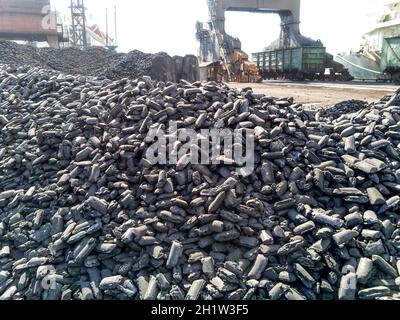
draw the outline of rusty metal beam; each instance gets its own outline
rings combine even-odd
[[[71,11],[72,31],[71,37],[72,41],[72,45],[79,48],[86,48],[88,44],[87,44],[86,21],[85,8],[83,0],[71,0],[71,3],[70,7]]]

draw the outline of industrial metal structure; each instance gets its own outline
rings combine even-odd
[[[86,37],[87,47],[96,46],[104,47],[108,47],[112,49],[116,48],[116,40],[108,34],[102,28],[90,15],[86,15],[85,23],[86,25]],[[68,13],[62,12],[57,11],[57,17],[65,30],[63,34],[67,35],[65,42],[61,43],[61,47],[74,47],[83,48],[83,45],[77,45],[75,44],[71,35],[73,34],[72,22],[71,9]],[[84,12],[87,13],[87,10]]]
[[[300,0],[208,0],[210,19],[209,23],[197,23],[197,38],[200,42],[200,59],[201,67],[208,68],[208,77],[212,72],[214,79],[219,72],[221,78],[238,81],[273,78],[288,78],[300,80],[326,79],[326,68],[335,77],[329,77],[330,80],[343,80],[347,81],[352,79],[347,70],[340,64],[333,61],[333,57],[326,54],[326,50],[321,41],[315,41],[300,34]],[[226,11],[240,11],[260,13],[274,13],[279,14],[281,21],[281,31],[278,39],[265,48],[263,52],[253,54],[253,63],[248,61],[248,55],[241,50],[241,41],[227,34],[225,30],[225,15]],[[240,57],[238,61],[235,57]]]
[[[67,27],[70,35],[69,42],[62,45],[65,47],[70,46],[78,48],[84,48],[94,46],[98,46],[107,47],[113,50],[117,49],[117,44],[116,40],[117,34],[117,9],[114,5],[114,38],[111,37],[109,33],[108,20],[108,8],[105,9],[106,17],[106,28],[104,32],[99,24],[92,17],[86,15],[86,10],[84,0],[71,0],[70,7],[70,14],[65,16],[63,24]]]
[[[56,23],[52,23],[50,8],[50,0],[0,0],[0,39],[34,41],[47,41],[51,47],[59,48],[59,43],[64,41],[64,36],[62,31]],[[52,21],[56,21],[55,17]]]
[[[87,46],[86,22],[85,8],[83,0],[71,0],[70,8],[71,10],[71,34],[72,46],[80,48],[86,48]]]
[[[300,0],[208,0],[208,5],[210,13],[210,27],[215,35],[208,42],[206,33],[200,34],[201,44],[200,56],[204,61],[217,60],[221,55],[221,44],[223,44],[222,51],[226,50],[228,55],[235,49],[241,49],[241,41],[228,35],[225,30],[225,15],[226,11],[240,11],[262,13],[276,13],[280,15],[281,19],[281,33],[278,41],[274,42],[274,48],[286,48],[297,47],[305,45],[313,45],[315,42],[310,39],[303,37],[300,33],[299,27],[300,23]],[[199,34],[203,30],[199,29]]]
[[[116,41],[109,36],[107,31],[103,32],[98,24],[94,22],[88,22],[86,15],[86,10],[84,0],[70,0],[70,12],[67,16],[63,18],[63,13],[51,10],[50,0],[0,0],[0,39],[28,41],[33,43],[38,42],[48,42],[50,47],[57,48],[71,46],[79,48],[84,48],[90,46],[107,46],[111,48],[116,48]],[[117,12],[115,7],[114,9],[115,35],[117,31],[117,25],[116,18]]]
[[[254,1],[211,0],[208,0],[209,15],[210,17],[209,22],[205,23],[198,22],[196,26],[197,32],[196,36],[200,43],[200,67],[206,69],[207,78],[212,78],[217,80],[221,80],[245,82],[254,82],[259,81],[260,77],[257,67],[249,61],[248,55],[242,51],[240,40],[229,35],[225,32],[225,12],[228,10],[237,10],[241,8],[246,8],[250,9],[254,8]],[[253,6],[250,5],[253,1]]]
[[[218,0],[214,1],[210,0],[210,5],[213,9],[214,14],[215,26],[220,32],[225,33],[225,11],[237,11],[261,13],[274,13],[279,14],[281,21],[281,34],[279,40],[279,48],[284,48],[293,47],[301,44],[304,40],[300,33],[299,27],[300,23],[300,0]]]

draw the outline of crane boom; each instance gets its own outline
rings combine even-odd
[[[214,4],[215,4],[215,1],[211,0],[209,0],[208,3],[209,12],[210,16],[210,21],[213,29],[215,33],[217,44],[219,51],[228,74],[228,81],[231,81],[231,73],[230,66],[231,60],[225,44],[225,39],[224,41],[223,35],[216,27],[215,20],[216,22],[216,12]]]

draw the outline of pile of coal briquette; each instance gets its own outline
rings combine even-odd
[[[158,82],[146,77],[112,80],[70,75],[38,68],[2,66],[0,70],[0,299],[144,299],[148,300],[213,299],[276,299],[303,300],[400,299],[400,196],[400,108],[393,98],[369,105],[351,114],[340,112],[316,119],[290,100],[278,99],[254,93],[251,89],[239,91],[220,83]],[[187,130],[226,129],[251,132],[255,140],[254,171],[245,170],[227,155],[220,157],[221,164],[191,164],[193,153],[184,154],[176,164],[152,164],[146,159],[147,150],[153,145],[148,133],[166,129],[170,121],[176,121],[179,135]],[[182,137],[169,146],[177,153],[187,142]]]

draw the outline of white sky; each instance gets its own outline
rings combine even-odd
[[[199,46],[195,36],[195,21],[207,21],[208,17],[207,0],[84,0],[87,11],[105,31],[105,8],[109,9],[110,36],[114,36],[113,9],[117,5],[118,15],[118,39],[119,51],[128,51],[136,49],[146,52],[156,52],[165,51],[172,55],[192,53],[196,54]],[[301,0],[301,33],[316,40],[320,39],[331,53],[346,52],[352,49],[359,49],[363,33],[369,29],[373,20],[371,15],[382,11],[384,0]],[[242,42],[243,51],[250,53],[260,51],[278,37],[280,28],[279,15],[235,12],[227,12],[226,30],[229,34],[239,37]],[[51,0],[57,9],[68,12],[69,0]]]

